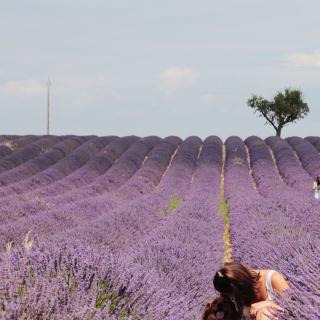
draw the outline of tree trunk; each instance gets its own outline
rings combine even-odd
[[[281,135],[282,126],[280,126],[276,128],[276,136],[278,137],[282,136]]]

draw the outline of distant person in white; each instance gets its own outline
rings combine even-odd
[[[314,181],[313,186],[314,195],[315,199],[320,200],[320,176],[317,176],[316,180]]]

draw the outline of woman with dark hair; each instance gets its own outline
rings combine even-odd
[[[313,186],[314,195],[315,199],[320,200],[320,176],[317,176],[316,180],[314,181]]]
[[[279,272],[272,270],[259,270],[248,268],[237,262],[228,262],[218,271],[216,273],[213,279],[213,283],[215,288],[220,294],[224,298],[232,302],[239,317],[252,318],[259,320],[270,319],[275,310],[283,310],[273,301],[276,294],[280,295],[289,287],[287,282]]]

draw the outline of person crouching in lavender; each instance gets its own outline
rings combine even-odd
[[[214,288],[221,294],[211,304],[207,304],[206,309],[202,316],[202,320],[233,319],[237,320],[244,319],[251,319],[262,320],[271,319],[276,311],[284,311],[281,307],[274,302],[275,294],[282,295],[287,288],[289,288],[288,284],[280,272],[272,270],[260,270],[248,268],[237,262],[226,262],[223,266],[215,275],[213,279]]]
[[[320,176],[317,176],[316,180],[314,181],[313,186],[314,196],[316,200],[320,200]]]

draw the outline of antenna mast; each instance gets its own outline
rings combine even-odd
[[[47,135],[50,135],[50,93],[51,83],[52,85],[50,78],[48,78],[47,87]]]

